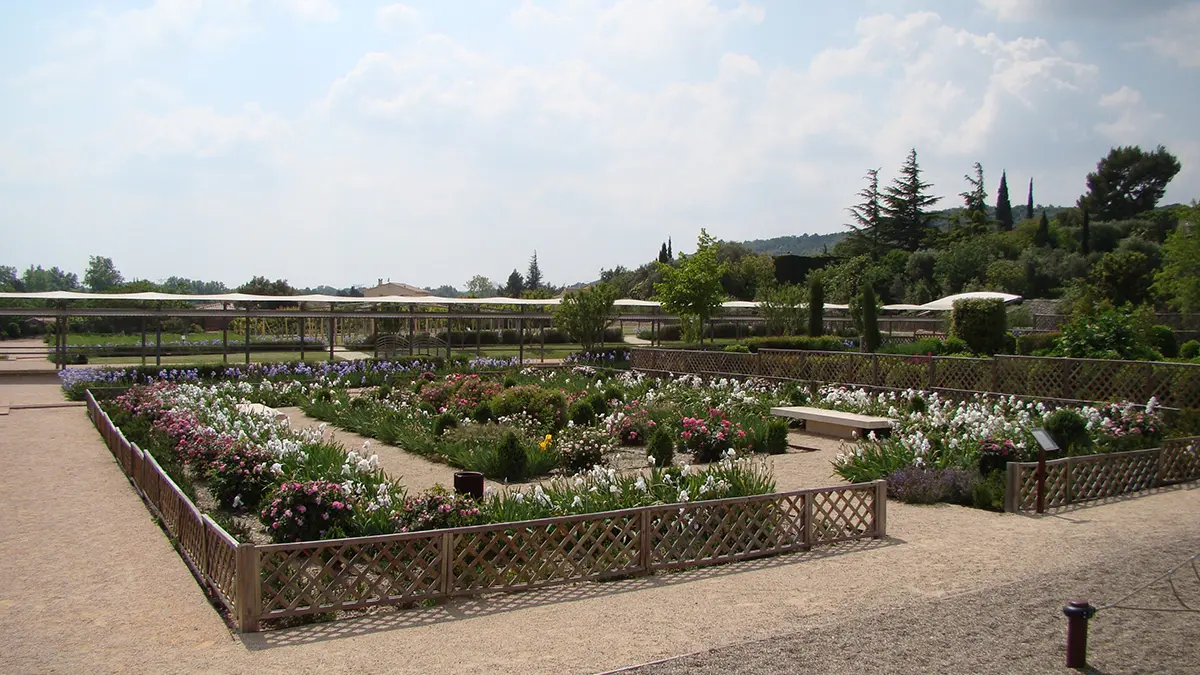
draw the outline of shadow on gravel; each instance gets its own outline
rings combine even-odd
[[[1178,491],[1188,491],[1200,489],[1200,481],[1190,481],[1113,496],[1076,503],[1061,507],[1047,508],[1045,513],[1040,515],[1033,511],[1021,511],[1020,514],[1034,519],[1061,517],[1066,514],[1089,509],[1110,504],[1135,500],[1153,495]],[[1070,522],[1082,524],[1090,521],[1064,518]]]
[[[249,651],[258,651],[340,639],[379,632],[411,628],[498,614],[536,607],[671,586],[695,581],[800,564],[808,561],[887,548],[907,542],[893,536],[876,540],[872,539],[838,543],[815,550],[690,569],[658,572],[653,575],[613,580],[571,583],[534,590],[455,598],[432,606],[377,608],[364,614],[307,625],[236,636]]]

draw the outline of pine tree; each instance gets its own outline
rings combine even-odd
[[[525,290],[536,291],[541,287],[542,276],[539,268],[536,250],[530,260],[527,274],[524,285]]]
[[[524,288],[524,280],[521,274],[515,268],[507,280],[507,284],[504,290],[508,297],[519,298]]]
[[[1045,210],[1043,210],[1039,224],[1033,238],[1033,245],[1036,247],[1042,247],[1046,246],[1050,243],[1049,226],[1049,220]]]
[[[1088,209],[1085,206],[1082,210],[1081,244],[1081,253],[1086,256],[1090,254],[1090,221]]]
[[[1001,231],[1010,231],[1013,227],[1013,216],[1006,176],[1006,172],[1004,172],[998,189],[998,194],[996,208],[996,217],[1000,224]]]
[[[878,169],[870,169],[866,175],[868,185],[857,194],[863,201],[856,205],[847,209],[850,213],[852,222],[845,225],[853,230],[851,236],[859,240],[862,247],[868,250],[872,259],[878,260],[882,254],[882,244],[881,239],[883,226],[882,221],[881,197],[878,182]]]
[[[1034,216],[1033,180],[1032,177],[1029,182],[1028,197],[1026,209],[1026,220],[1031,220]]]
[[[900,171],[900,175],[884,190],[883,197],[884,235],[880,238],[886,243],[910,252],[918,249],[926,239],[932,217],[928,210],[941,199],[926,193],[932,185],[921,181],[916,150],[912,149]]]
[[[960,223],[972,234],[982,233],[985,229],[987,220],[986,205],[987,194],[984,184],[983,168],[977,161],[974,165],[974,175],[964,175],[964,179],[968,182],[969,190],[960,194],[964,201],[964,212]]]

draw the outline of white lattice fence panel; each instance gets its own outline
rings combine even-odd
[[[636,572],[640,566],[639,512],[628,512],[620,514],[545,522],[540,521],[474,528],[470,532],[453,535],[453,593],[473,593],[491,590],[510,590]]]
[[[261,588],[262,602],[260,616],[265,619],[294,615],[414,601],[439,595],[441,570],[443,565],[442,533],[407,535],[268,546],[260,547]]]

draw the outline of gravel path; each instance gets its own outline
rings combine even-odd
[[[922,508],[889,503],[889,540],[837,546],[822,551],[631,580],[566,586],[533,592],[456,600],[433,607],[378,611],[361,618],[232,637],[112,460],[81,409],[15,410],[0,419],[0,646],[6,672],[335,672],[594,673],[709,649],[703,655],[654,667],[648,672],[1056,672],[1063,656],[1062,602],[1083,595],[1103,601],[1133,589],[1200,548],[1200,489],[1176,489],[1039,519],[940,505]],[[1188,672],[1197,661],[1196,615],[1110,611],[1095,620],[1090,655],[1099,672]],[[777,468],[816,478],[821,454],[831,450],[777,457]],[[1167,599],[1161,589],[1138,599],[1150,604]]]

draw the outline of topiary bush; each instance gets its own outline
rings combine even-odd
[[[1179,351],[1174,331],[1170,327],[1163,325],[1154,325],[1149,328],[1147,338],[1151,347],[1155,349],[1165,358],[1173,358],[1179,355]]]
[[[447,429],[456,428],[459,422],[456,416],[447,412],[435,417],[433,431],[435,437],[440,437],[444,435]]]
[[[1200,356],[1200,341],[1194,340],[1189,340],[1182,345],[1179,350],[1179,357],[1187,359],[1194,359]]]
[[[999,299],[980,298],[959,300],[955,302],[951,316],[951,337],[963,340],[972,351],[979,354],[994,354],[1002,351],[1005,345],[1005,335],[1007,331],[1007,316],[1003,301]]]
[[[490,403],[485,401],[479,403],[471,413],[471,419],[476,422],[482,424],[487,422],[493,419],[493,412]]]
[[[21,334],[20,327],[16,322],[9,322],[5,328],[5,334],[10,339],[15,339],[19,338]]]
[[[950,355],[969,354],[973,351],[968,343],[959,337],[951,336],[944,341],[942,347],[942,355]]]
[[[773,455],[786,453],[788,446],[788,428],[786,420],[778,418],[772,418],[767,422],[765,444],[766,452]]]
[[[756,352],[760,349],[808,350],[817,351],[846,351],[845,341],[835,336],[814,337],[800,336],[778,336],[772,337],[750,338],[745,343],[750,352]]]
[[[1054,332],[1048,332],[1028,333],[1020,335],[1016,338],[1016,353],[1025,356],[1037,355],[1041,352],[1052,351],[1063,334],[1054,330]]]
[[[1080,413],[1074,410],[1063,408],[1055,411],[1044,418],[1043,426],[1063,451],[1069,454],[1085,454],[1092,447],[1092,440],[1087,428],[1087,422]]]
[[[554,432],[565,426],[566,400],[562,391],[542,388],[535,385],[522,385],[508,388],[496,396],[491,403],[494,416],[503,417],[524,412],[538,422],[546,431]]]
[[[653,458],[655,467],[667,467],[673,465],[675,449],[673,436],[665,426],[660,425],[651,433],[647,448],[648,457]]]
[[[528,459],[526,451],[516,433],[510,430],[503,435],[497,450],[497,469],[505,482],[518,482],[524,480],[528,474]]]
[[[596,418],[596,413],[589,400],[585,399],[576,402],[572,404],[568,412],[568,419],[576,425],[584,426],[593,424]]]

